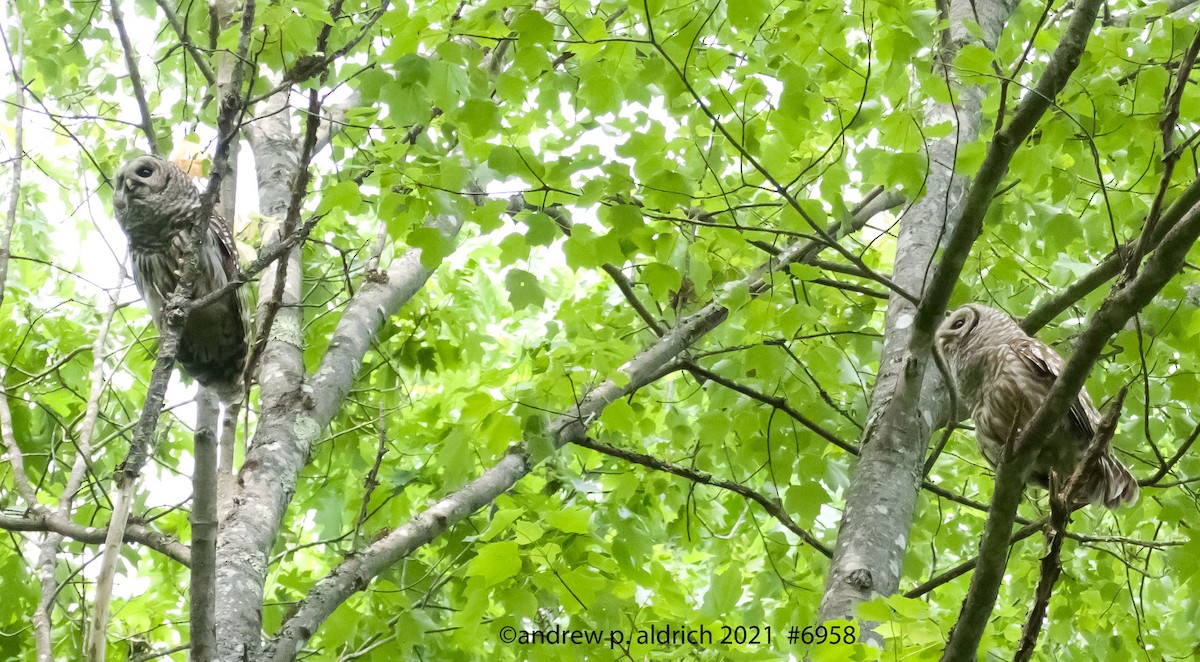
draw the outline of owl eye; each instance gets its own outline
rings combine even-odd
[[[136,169],[135,173],[140,177],[149,177],[153,172],[153,168],[147,165],[144,165]]]
[[[955,330],[960,329],[965,323],[965,319],[960,318],[952,322],[950,329]]]

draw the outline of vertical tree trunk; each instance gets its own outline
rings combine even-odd
[[[286,258],[289,262],[281,307],[276,316],[259,368],[261,416],[253,443],[247,445],[246,458],[239,475],[229,513],[224,517],[218,539],[218,573],[217,596],[221,608],[217,618],[218,660],[255,659],[260,644],[261,614],[268,556],[292,491],[258,483],[258,476],[294,475],[294,471],[261,471],[262,465],[289,464],[302,465],[319,430],[298,420],[298,396],[304,373],[300,344],[301,323],[299,307],[295,306],[300,297],[300,255],[297,247]],[[255,155],[262,214],[281,219],[286,215],[299,165],[299,147],[290,128],[291,113],[286,110],[286,92],[269,101],[262,117],[246,130]],[[275,267],[264,270],[260,285],[263,300],[274,290]]]
[[[853,474],[820,610],[820,620],[855,618],[856,605],[877,596],[896,592],[922,474],[924,455],[932,430],[945,424],[949,417],[948,398],[937,369],[924,370],[929,358],[908,356],[916,306],[893,292],[889,300],[882,353],[862,443],[862,453]],[[936,251],[961,217],[961,202],[968,182],[952,170],[959,147],[974,141],[980,132],[985,88],[961,85],[948,67],[942,71],[954,97],[954,104],[929,104],[926,111],[926,126],[949,122],[956,128],[949,136],[931,143],[927,151],[929,172],[924,196],[902,217],[892,280],[907,291],[923,294],[933,266]],[[938,60],[950,62],[961,47],[975,40],[966,30],[967,21],[980,23],[987,48],[994,48],[1017,0],[955,0],[949,4],[949,39],[945,40]],[[904,379],[923,381],[923,388],[897,389]]]
[[[195,662],[208,662],[214,658],[216,643],[215,616],[215,588],[217,521],[217,441],[216,434],[218,403],[216,394],[201,385],[197,401],[197,422],[193,448],[193,494],[191,514],[192,536],[192,557],[190,597],[190,661]]]

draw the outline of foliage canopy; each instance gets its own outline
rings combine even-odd
[[[920,200],[928,173],[924,145],[954,133],[955,124],[926,122],[927,104],[949,102],[963,85],[986,89],[980,139],[959,146],[954,171],[969,178],[979,169],[997,121],[1039,77],[1071,10],[1021,2],[994,51],[970,43],[951,62],[955,83],[933,64],[942,28],[934,3],[621,0],[512,3],[437,0],[388,6],[320,2],[260,3],[254,13],[252,99],[291,79],[290,126],[299,145],[310,89],[339,120],[316,160],[302,214],[321,216],[303,250],[302,324],[293,332],[309,374],[317,370],[349,302],[408,248],[435,274],[376,334],[350,392],[312,449],[273,548],[261,616],[269,638],[323,576],[524,444],[538,464],[515,488],[390,567],[339,607],[307,644],[317,658],[560,659],[562,649],[500,644],[500,627],[617,630],[670,626],[772,626],[773,644],[684,649],[702,659],[776,659],[787,652],[827,660],[880,655],[865,645],[790,646],[785,631],[815,624],[829,559],[744,495],[570,444],[558,451],[546,435],[552,421],[678,322],[715,300],[729,317],[652,384],[608,405],[589,431],[594,441],[733,482],[779,502],[793,522],[832,550],[886,330],[887,287],[903,205],[854,225],[856,207],[876,188]],[[106,525],[109,484],[146,395],[157,335],[127,278],[107,177],[147,144],[124,53],[107,5],[15,1],[6,8],[6,43],[26,85],[22,101],[8,89],[3,139],[11,160],[17,112],[25,123],[25,161],[0,319],[0,353],[14,439],[25,465],[0,464],[0,525],[28,514],[13,477],[22,470],[45,507],[56,508],[70,476],[92,387],[93,345],[113,296],[120,304],[102,349],[100,398],[86,480],[68,515],[78,526]],[[986,302],[1020,317],[1071,285],[1140,232],[1164,172],[1160,122],[1198,16],[1121,0],[1095,29],[1070,83],[1013,161],[952,299]],[[1183,453],[1131,509],[1077,513],[1039,651],[1049,660],[1191,657],[1200,638],[1200,518],[1196,453]],[[1115,445],[1138,477],[1150,477],[1196,433],[1200,319],[1190,266],[1111,343],[1087,384],[1098,402],[1133,384]],[[168,8],[204,57],[236,47],[239,21],[212,35],[206,4],[123,3],[153,124],[164,154],[211,150],[219,102],[163,11]],[[922,490],[903,562],[901,594],[975,556],[993,482],[968,429],[955,431]],[[136,543],[126,547],[110,637],[115,655],[133,658],[187,643],[187,567]],[[192,408],[170,410],[133,510],[139,524],[187,544]],[[859,615],[882,623],[887,657],[935,659],[967,590],[966,578],[864,604]],[[32,659],[41,533],[10,533],[0,547],[0,659]],[[54,563],[54,656],[70,659],[80,651],[96,544],[67,537]],[[1013,544],[1007,581],[981,650],[1012,651],[1039,575],[1040,535]],[[752,292],[742,280],[780,248],[817,237],[817,227],[841,238],[817,260],[769,276],[770,289]],[[1200,91],[1192,83],[1178,100],[1181,153],[1166,200],[1195,180]],[[1066,354],[1106,287],[1079,300],[1039,334]],[[589,659],[675,657],[678,647],[580,648]],[[258,249],[281,221],[243,212],[238,236]],[[1047,513],[1045,493],[1031,493],[1020,512],[1030,522]],[[465,219],[456,240],[427,224],[431,217]],[[239,205],[255,197],[244,142]],[[306,57],[335,54],[326,73],[305,77]],[[264,415],[253,397],[246,436]],[[261,121],[268,102],[259,100],[244,120]],[[311,52],[327,28],[329,53]]]

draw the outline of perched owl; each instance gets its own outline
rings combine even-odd
[[[951,313],[938,328],[935,338],[936,350],[943,356],[953,378],[958,396],[970,410],[982,454],[993,467],[997,465],[1007,440],[1017,438],[1042,403],[1065,365],[1063,359],[1048,345],[1028,335],[1005,313],[983,305],[967,304]],[[1030,476],[1039,485],[1046,488],[1051,467],[1065,481],[1072,473],[1091,440],[1100,419],[1099,413],[1085,389],[1080,392],[1054,434],[1045,442]],[[1101,503],[1110,508],[1135,501],[1140,493],[1137,481],[1106,445],[1097,462],[1082,475],[1078,493],[1086,502]]]
[[[117,171],[113,202],[117,220],[128,238],[133,264],[133,279],[149,310],[156,327],[162,330],[164,305],[175,290],[191,240],[191,231],[201,210],[200,194],[184,172],[172,163],[154,156],[134,157]],[[184,371],[203,385],[214,390],[224,402],[233,402],[239,398],[242,388],[241,379],[247,357],[249,324],[241,287],[227,293],[208,305],[190,312],[180,336],[177,360]],[[199,298],[225,285],[238,271],[234,240],[222,218],[214,210],[200,245],[199,269],[191,298]]]

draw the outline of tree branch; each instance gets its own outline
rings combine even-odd
[[[933,332],[947,306],[953,289],[970,254],[973,243],[981,233],[985,215],[1013,156],[1069,81],[1080,60],[1102,0],[1084,0],[1077,4],[1071,20],[1035,88],[1024,96],[1006,127],[996,134],[979,170],[965,197],[962,218],[950,234],[945,250],[916,313],[913,347],[923,356],[931,345]]]
[[[217,77],[211,66],[203,54],[190,39],[184,26],[173,7],[168,0],[154,0],[161,10],[187,52],[191,55],[193,61],[210,87],[217,85]]]
[[[1062,546],[1073,505],[1077,502],[1081,476],[1086,472],[1097,468],[1095,463],[1111,443],[1128,389],[1124,387],[1117,395],[1105,416],[1097,427],[1088,447],[1061,491],[1054,491],[1055,479],[1050,480],[1052,489],[1049,497],[1051,512],[1047,536],[1047,551],[1041,561],[1041,575],[1035,594],[1035,601],[1027,616],[1014,662],[1028,662],[1032,657],[1053,590],[1062,570],[1060,560]]]
[[[215,658],[217,637],[215,616],[216,610],[216,546],[218,531],[218,452],[217,427],[219,404],[215,393],[202,386],[197,399],[197,419],[193,442],[192,506],[190,516],[192,543],[191,581],[189,586],[191,659],[197,662],[207,662]]]
[[[1143,487],[1156,485],[1169,473],[1178,462],[1187,452],[1200,434],[1200,424],[1197,424],[1186,440],[1178,447],[1177,451],[1160,466],[1153,475],[1145,479],[1139,480],[1139,486]]]
[[[1079,339],[1074,353],[1066,364],[1043,403],[1016,442],[1016,452],[1001,462],[997,470],[996,489],[980,548],[981,562],[972,578],[972,584],[943,656],[944,660],[966,659],[974,655],[997,596],[1007,558],[1004,553],[1010,528],[1022,494],[1027,475],[1036,457],[1038,444],[1031,440],[1045,439],[1060,422],[1070,403],[1083,387],[1087,376],[1109,339],[1135,314],[1152,300],[1183,266],[1188,251],[1200,235],[1200,206],[1195,206],[1167,235],[1147,261],[1139,275],[1114,287]],[[1200,192],[1200,180],[1196,180],[1175,205]]]
[[[159,144],[153,125],[153,120],[148,104],[142,79],[137,65],[136,56],[126,28],[119,0],[109,0],[110,12],[120,40],[130,80],[141,116],[141,128],[147,139],[152,154],[161,155]]]
[[[11,240],[20,207],[22,171],[24,160],[24,123],[23,125],[25,83],[21,72],[24,65],[24,52],[23,31],[19,12],[13,11],[10,19],[16,41],[16,54],[9,43],[7,31],[0,30],[0,37],[3,41],[15,87],[15,98],[16,102],[13,135],[15,158],[12,162],[12,168],[8,202],[3,228],[0,228],[0,306],[4,301],[9,263],[11,256]]]
[[[853,455],[858,455],[859,449],[853,444],[842,439],[817,423],[790,405],[786,399],[782,397],[770,396],[733,381],[715,372],[702,367],[691,361],[686,361],[682,364],[687,371],[697,376],[725,387],[771,407],[782,412],[795,420],[805,427],[830,443]]]
[[[357,553],[318,582],[266,647],[266,659],[291,660],[337,606],[368,584],[378,574],[512,487],[532,466],[524,449],[517,446],[475,480],[439,501],[401,527]],[[714,300],[680,322],[623,365],[614,378],[607,379],[584,396],[571,410],[554,419],[545,435],[555,448],[587,437],[587,428],[613,400],[628,396],[661,376],[670,362],[725,320],[730,311]],[[375,314],[375,309],[352,311],[353,304],[343,318],[321,369],[312,382],[314,405],[312,411],[314,421],[328,421],[365,352],[368,339],[377,326],[370,317],[355,325],[357,315]],[[771,289],[773,275],[787,272],[791,264],[814,258],[826,246],[807,242],[790,246],[741,280],[755,297]],[[866,205],[860,214],[878,214],[878,205]],[[352,335],[340,333],[348,321],[357,328]]]
[[[717,478],[705,472],[666,462],[650,455],[621,449],[598,442],[589,437],[573,440],[573,444],[628,462],[688,479],[696,483],[709,485],[730,491],[758,504],[787,529],[827,558],[832,556],[831,550],[792,519],[777,499],[772,499],[739,483]]]
[[[101,544],[105,542],[108,529],[84,526],[76,524],[51,513],[43,512],[21,517],[17,517],[0,513],[0,529],[25,532],[52,532],[73,540],[90,544]],[[184,545],[166,535],[137,524],[129,524],[125,529],[123,541],[138,543],[186,566],[191,566],[191,551]]]
[[[973,570],[978,565],[980,557],[976,556],[926,581],[903,594],[906,598],[917,598]],[[1049,518],[1044,518],[1025,525],[1020,529],[1014,532],[1009,539],[1007,545],[1010,546],[1033,535],[1043,529]]]

